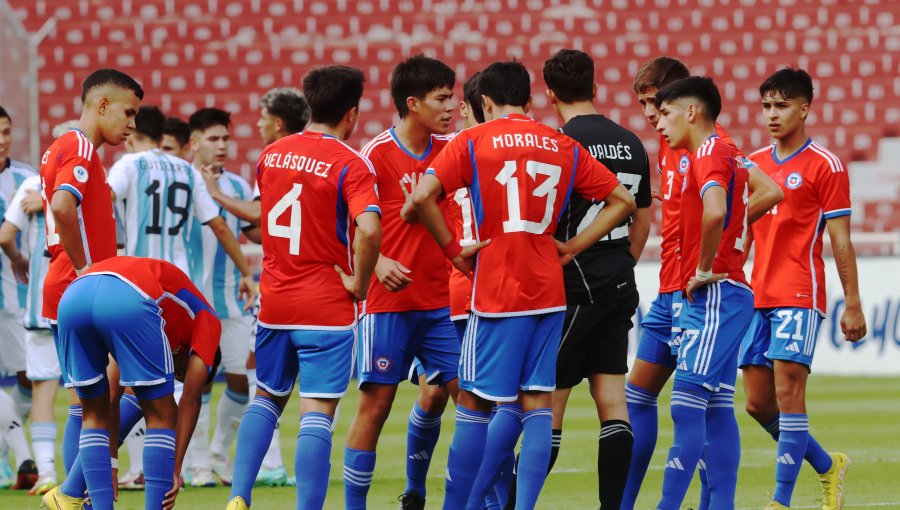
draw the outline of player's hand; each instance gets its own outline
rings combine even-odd
[[[728,274],[720,273],[714,273],[708,280],[702,281],[697,280],[696,277],[691,277],[685,290],[685,295],[690,303],[694,303],[693,293],[705,285],[716,282],[725,278]]]
[[[661,202],[663,201],[663,196],[660,191],[660,190],[655,187],[651,186],[651,199],[654,200]]]
[[[219,191],[218,180],[221,176],[220,173],[215,171],[213,165],[202,165],[199,170],[207,189],[211,196],[215,197],[217,191]]]
[[[414,173],[405,175],[403,179],[399,180],[399,184],[405,198],[405,201],[400,211],[400,215],[403,220],[408,223],[418,223],[419,219],[414,207],[412,199],[412,194],[417,184],[417,177],[415,171]],[[407,182],[409,185],[409,189],[407,189]]]
[[[21,204],[22,211],[29,215],[43,211],[43,207],[40,193],[34,190],[27,190]]]
[[[465,246],[459,254],[451,260],[452,264],[469,279],[473,279],[476,256],[479,251],[489,245],[491,241],[489,238],[488,240],[476,243],[473,245]]]
[[[256,299],[259,293],[254,279],[252,275],[241,276],[239,284],[239,299],[245,299],[244,311],[248,311],[255,305]]]
[[[28,273],[29,275],[29,260],[20,253],[18,258],[11,260],[11,267],[17,281],[22,284],[27,284],[29,280]]]
[[[845,337],[846,341],[855,342],[863,338],[867,333],[867,328],[864,315],[860,306],[853,308],[846,308],[843,313],[840,321],[841,329]]]
[[[177,474],[173,476],[173,486],[165,495],[162,505],[162,510],[170,510],[174,507],[176,498],[180,490],[180,478]]]
[[[572,250],[567,243],[562,242],[558,240],[554,239],[557,249],[559,260],[561,265],[564,266],[573,260],[576,254]]]
[[[408,286],[413,280],[407,276],[411,271],[397,261],[381,255],[379,257],[374,270],[376,276],[383,286],[390,292],[396,292],[402,290]]]
[[[368,286],[363,284],[362,282],[358,282],[356,276],[348,274],[338,265],[334,265],[333,268],[338,273],[341,278],[344,288],[359,301],[365,300],[367,296]]]

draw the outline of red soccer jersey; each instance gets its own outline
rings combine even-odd
[[[43,317],[56,322],[59,301],[65,289],[76,277],[72,263],[62,247],[50,207],[53,194],[60,189],[70,192],[77,198],[77,210],[81,226],[81,240],[87,263],[92,264],[116,256],[116,227],[110,190],[100,158],[93,145],[81,131],[71,130],[57,139],[43,155],[40,169],[42,202],[46,220],[47,244],[51,257],[43,291]]]
[[[681,289],[681,264],[678,250],[680,246],[680,219],[681,197],[684,176],[690,166],[690,153],[685,149],[678,150],[670,148],[664,136],[660,135],[659,142],[658,171],[662,179],[661,188],[662,197],[661,248],[660,293],[672,292]],[[734,146],[733,142],[718,122],[715,129],[722,141]]]
[[[712,266],[712,273],[725,273],[732,282],[749,287],[742,268],[744,243],[747,226],[747,206],[749,195],[749,172],[739,159],[740,153],[735,147],[721,140],[717,135],[713,135],[692,155],[689,168],[684,180],[684,189],[682,193],[680,218],[681,244],[681,288],[684,289],[697,268],[699,260],[703,206],[703,194],[712,187],[721,186],[727,193],[727,211],[723,232]]]
[[[573,190],[588,200],[601,201],[619,184],[616,177],[574,140],[526,116],[515,114],[461,131],[434,160],[430,169],[441,182],[446,193],[450,194],[463,187],[470,187],[475,215],[475,236],[477,240],[491,240],[491,244],[478,253],[470,310],[480,316],[503,317],[540,314],[564,310],[566,305],[563,276],[553,235],[560,214]]]
[[[171,263],[156,259],[127,256],[119,256],[94,264],[82,277],[93,274],[106,274],[116,276],[131,286],[144,297],[155,301],[160,309],[160,314],[164,321],[164,331],[173,354],[177,354],[186,349],[198,356],[209,369],[213,366],[221,335],[221,324],[214,311],[205,299],[200,291],[183,271]]]
[[[350,329],[355,323],[357,314],[355,298],[346,291],[334,266],[339,265],[348,275],[353,272],[352,226],[357,216],[367,211],[380,213],[375,174],[368,161],[335,137],[312,131],[305,131],[282,138],[268,146],[260,155],[257,171],[262,217],[263,272],[260,280],[261,300],[259,323],[266,327],[278,329]]]
[[[784,199],[752,225],[755,248],[752,276],[755,292],[755,308],[790,307],[813,309],[824,315],[826,311],[824,264],[822,257],[822,235],[826,220],[851,214],[849,178],[844,166],[838,158],[822,146],[809,139],[799,151],[783,160],[777,158],[774,144],[756,152],[749,157],[783,189]]]
[[[468,188],[460,188],[448,198],[447,219],[455,238],[459,240],[460,246],[469,246],[475,244],[474,221],[474,211]],[[473,281],[451,265],[451,271],[449,284],[451,319],[457,320],[466,318],[471,297],[472,285]]]
[[[446,144],[449,137],[432,136],[430,145],[423,156],[419,157],[412,154],[402,145],[391,128],[375,138],[362,149],[362,154],[370,160],[376,172],[383,213],[381,254],[397,261],[410,270],[411,284],[399,292],[388,292],[374,274],[365,306],[365,313],[396,312],[415,310],[434,310],[449,306],[449,266],[442,252],[422,223],[408,224],[399,216],[406,199],[401,186],[410,186],[410,175],[416,175],[417,181],[423,174],[425,169]]]

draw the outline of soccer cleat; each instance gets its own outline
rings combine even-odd
[[[410,491],[398,497],[400,503],[399,510],[424,510],[425,506],[425,499],[420,496],[418,492],[414,491]]]
[[[766,506],[764,510],[789,510],[789,507],[787,507],[781,504],[776,501],[772,501]]]
[[[843,453],[831,453],[832,465],[828,472],[819,475],[823,496],[822,510],[839,510],[843,508],[844,500],[844,480],[845,474],[851,462],[848,456]]]
[[[238,495],[230,500],[226,507],[226,510],[249,510],[249,506],[248,506],[243,498]]]
[[[288,480],[287,473],[284,467],[282,467],[273,470],[261,469],[256,478],[254,485],[260,487],[281,487],[289,485]]]
[[[217,483],[209,467],[201,467],[195,468],[191,467],[189,471],[190,487],[215,487]]]
[[[44,495],[52,489],[57,485],[57,481],[55,476],[51,475],[46,475],[40,477],[32,488],[28,491],[28,495]]]
[[[34,486],[38,479],[38,471],[34,460],[28,459],[21,464],[18,470],[16,481],[12,488],[14,490],[29,490]]]
[[[212,472],[220,479],[222,484],[229,487],[232,483],[233,475],[233,468],[230,460],[226,457],[213,454],[210,457],[210,461]]]
[[[73,497],[63,494],[58,486],[57,486],[42,496],[42,502],[40,508],[51,510],[81,510],[83,507],[83,499]]]
[[[143,472],[134,473],[128,472],[119,477],[117,482],[119,490],[144,490],[145,486],[145,480]]]

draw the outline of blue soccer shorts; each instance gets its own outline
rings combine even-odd
[[[443,385],[457,378],[460,349],[448,307],[436,310],[374,313],[364,315],[360,321],[359,345],[357,350],[359,383],[397,384],[402,380],[410,378],[410,368],[415,358],[422,365],[422,373],[427,376],[429,383]]]
[[[736,377],[738,352],[744,335],[748,329],[753,316],[753,294],[748,288],[728,281],[718,281],[701,287],[694,294],[694,303],[684,300],[680,322],[682,333],[676,364],[676,380],[696,384],[717,392],[720,386],[732,389]]]
[[[755,309],[752,323],[742,342],[739,360],[740,367],[753,365],[773,367],[773,360],[789,361],[805,365],[809,370],[811,368],[819,327],[823,319],[816,310],[791,307]]]
[[[81,398],[95,398],[103,394],[108,387],[106,372],[109,354],[118,362],[120,373],[120,385],[132,387],[139,400],[151,400],[174,393],[174,364],[169,343],[163,329],[164,323],[156,301],[145,296],[129,284],[113,275],[93,274],[75,280],[66,290],[60,302],[58,312],[58,332],[63,370]]]
[[[344,330],[282,329],[274,329],[258,326],[256,339],[257,378],[259,387],[276,396],[285,396],[290,394],[299,375],[299,397],[329,399],[342,397],[346,393],[353,368],[353,351],[356,340],[356,328]]]
[[[490,318],[470,315],[463,343],[459,369],[459,388],[491,401],[508,402],[517,400],[520,391],[553,391],[556,386],[556,365],[565,312],[555,312],[546,314],[500,318]]]
[[[681,290],[667,293],[659,293],[652,303],[648,312],[641,322],[642,332],[636,355],[637,359],[674,369],[676,365],[677,347],[680,342],[681,330],[679,326],[679,321],[682,309],[682,303]]]

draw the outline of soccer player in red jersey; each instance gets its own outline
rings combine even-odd
[[[534,508],[545,477],[551,449],[551,395],[555,385],[556,358],[566,303],[561,266],[618,225],[635,209],[633,198],[610,172],[573,140],[526,116],[531,103],[529,73],[519,62],[498,62],[487,67],[479,77],[478,90],[482,97],[486,123],[460,132],[433,162],[415,190],[413,201],[419,216],[452,264],[474,279],[468,324],[460,359],[460,389],[454,437],[448,461],[445,509],[484,508],[483,496],[471,491],[478,471],[493,474],[524,429],[518,473],[517,508]],[[476,244],[463,248],[448,228],[437,202],[441,197],[463,187],[470,187],[476,218]],[[597,202],[605,200],[607,205],[582,233],[563,244],[553,239],[557,218],[572,192]],[[494,402],[511,402],[520,400],[524,414],[518,423],[498,423],[499,412],[488,429],[489,414]]]
[[[423,226],[415,218],[409,196],[426,167],[447,143],[453,107],[454,71],[443,62],[417,54],[399,63],[391,74],[391,95],[401,120],[397,125],[377,136],[362,149],[361,153],[371,161],[377,176],[383,211],[383,241],[373,283],[361,317],[361,334],[358,355],[359,384],[361,393],[357,414],[349,430],[345,454],[345,504],[347,509],[364,508],[376,459],[376,446],[400,381],[406,379],[415,357],[423,368],[419,396],[409,415],[407,438],[407,484],[401,499],[401,508],[415,510],[424,507],[427,471],[440,433],[441,416],[451,393],[455,395],[459,346],[450,318],[449,301],[449,266]]]
[[[353,366],[353,351],[357,328],[357,301],[365,300],[381,243],[380,210],[374,170],[366,159],[343,143],[352,133],[357,123],[359,101],[363,91],[364,76],[360,70],[340,65],[313,69],[303,80],[303,89],[312,111],[312,122],[307,130],[283,138],[268,146],[260,156],[257,170],[262,216],[263,273],[260,281],[261,295],[256,349],[258,382],[256,394],[243,417],[238,435],[235,474],[228,509],[237,510],[249,508],[252,488],[279,417],[300,374],[300,420],[295,462],[298,509],[322,509],[329,479],[333,416],[340,398],[346,393]]]
[[[94,263],[65,290],[58,309],[60,355],[64,370],[83,402],[85,416],[78,457],[83,478],[74,467],[63,485],[45,494],[43,502],[47,508],[80,508],[85,485],[93,508],[100,510],[113,509],[114,496],[109,431],[118,432],[117,409],[124,387],[131,387],[136,398],[124,398],[134,404],[122,421],[128,429],[138,421],[141,408],[148,424],[144,446],[145,508],[171,508],[179,491],[180,466],[198,417],[203,386],[211,380],[217,360],[221,325],[213,309],[187,275],[173,264],[161,260],[123,256]],[[173,396],[175,376],[185,379],[184,391],[177,407]],[[109,376],[106,368],[111,356]],[[112,448],[114,459],[118,448]]]
[[[53,334],[57,337],[57,308],[64,289],[93,263],[116,255],[116,230],[111,194],[97,149],[103,144],[120,145],[135,127],[134,121],[143,95],[140,85],[126,74],[114,69],[100,69],[90,74],[82,84],[82,114],[77,126],[56,139],[43,156],[40,167],[42,204],[46,223],[47,245],[51,258],[44,286],[42,315],[50,321]],[[82,427],[82,410],[76,394],[70,391],[69,414],[63,436],[63,460],[67,473],[77,455],[80,431]],[[97,429],[97,416],[85,416],[84,426]],[[61,365],[64,382],[69,385],[69,377]]]
[[[747,401],[747,410],[778,442],[773,500],[767,508],[790,508],[792,493],[804,458],[814,467],[822,483],[824,509],[835,510],[842,508],[844,495],[843,478],[850,460],[842,453],[828,454],[811,435],[805,401],[806,382],[810,373],[818,328],[826,312],[822,233],[828,228],[845,298],[845,306],[840,323],[847,340],[854,342],[866,335],[866,325],[860,302],[855,254],[850,238],[851,205],[847,170],[838,158],[806,135],[805,123],[813,97],[812,79],[804,70],[785,68],[768,77],[760,87],[764,115],[775,143],[751,154],[750,158],[782,187],[785,199],[753,225],[752,232],[756,247],[751,281],[755,290],[753,323],[742,344],[740,359]]]

